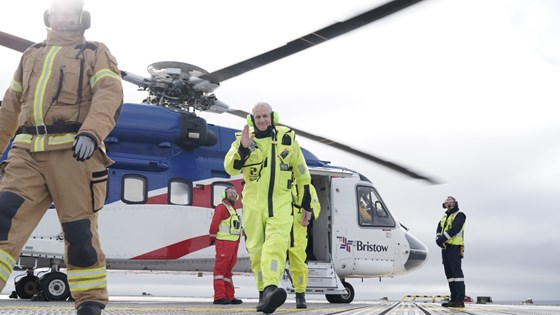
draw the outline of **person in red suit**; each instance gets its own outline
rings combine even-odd
[[[209,231],[210,237],[210,246],[215,244],[216,252],[215,265],[213,273],[214,300],[213,304],[241,304],[242,300],[235,298],[235,291],[232,279],[232,270],[236,264],[240,238],[242,232],[241,221],[234,206],[235,202],[239,197],[234,187],[227,187],[222,194],[222,203],[216,206]]]

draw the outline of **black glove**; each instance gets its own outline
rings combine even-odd
[[[447,247],[444,244],[444,243],[447,239],[444,235],[440,235],[438,238],[437,236],[436,243],[439,247],[443,248]]]
[[[92,136],[85,133],[77,135],[73,144],[72,151],[73,149],[73,157],[78,161],[84,161],[90,158],[93,154],[97,148],[97,144],[96,139]]]
[[[211,246],[215,245],[215,239],[211,239],[209,243],[210,247]]]

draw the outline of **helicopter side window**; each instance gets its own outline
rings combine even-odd
[[[128,204],[142,204],[146,203],[148,198],[147,189],[147,179],[144,175],[131,174],[127,174],[122,177],[122,181],[121,185],[122,189],[121,194],[121,200]]]
[[[357,189],[358,217],[359,225],[366,227],[395,227],[395,222],[390,213],[386,208],[384,204],[374,188],[365,186],[358,186]]]
[[[176,205],[192,205],[192,199],[193,185],[191,181],[186,179],[178,178],[171,178],[168,183],[168,203]]]

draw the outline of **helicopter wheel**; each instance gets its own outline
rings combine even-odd
[[[18,297],[22,299],[29,299],[35,294],[39,292],[39,284],[38,277],[33,275],[27,275],[18,280],[15,285],[15,290]]]
[[[45,299],[51,301],[63,301],[67,300],[70,295],[69,285],[67,281],[67,275],[61,272],[49,272],[42,277],[39,282],[40,284],[41,290],[44,295]]]
[[[355,296],[355,293],[353,288],[352,285],[347,282],[343,281],[342,283],[346,289],[348,293],[339,295],[333,294],[329,294],[325,295],[326,299],[331,303],[344,303],[348,304],[352,302]]]

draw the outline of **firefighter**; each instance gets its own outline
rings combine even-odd
[[[231,175],[243,174],[245,185],[243,191],[243,223],[246,236],[246,245],[251,261],[251,268],[254,274],[259,295],[257,310],[266,313],[272,313],[286,301],[286,291],[278,286],[285,267],[287,249],[289,245],[290,231],[293,223],[291,186],[293,176],[304,194],[302,201],[302,209],[309,210],[311,201],[309,189],[311,178],[302,152],[295,138],[295,133],[291,129],[277,125],[278,116],[268,103],[260,102],[253,107],[252,114],[247,116],[247,123],[242,132],[236,134],[236,138],[226,156],[224,162],[225,170]],[[311,212],[307,212],[302,221],[307,222],[311,219]]]
[[[123,96],[120,73],[115,59],[103,43],[86,41],[84,37],[85,30],[89,27],[90,17],[80,0],[55,0],[45,14],[45,25],[49,27],[46,40],[29,47],[24,53],[0,108],[0,152],[4,152],[13,138],[0,188],[0,290],[4,287],[26,241],[50,205],[54,202],[64,235],[65,252],[64,261],[67,268],[69,286],[79,315],[99,315],[108,302],[105,257],[100,245],[97,226],[97,216],[105,201],[108,175],[107,167],[113,162],[106,155],[103,141],[113,128],[120,111]]]
[[[308,271],[306,250],[308,245],[308,230],[311,222],[302,220],[305,216],[305,210],[302,209],[301,204],[302,193],[297,191],[297,185],[294,185],[292,192],[294,204],[293,236],[292,241],[288,250],[289,269],[293,285],[295,289],[296,297],[296,308],[307,308],[305,297],[308,279]],[[310,191],[311,199],[312,221],[319,217],[320,210],[320,205],[316,191],[313,185],[310,185]]]
[[[450,301],[441,304],[445,307],[464,307],[465,289],[464,276],[461,265],[461,261],[463,257],[464,249],[464,227],[466,216],[463,212],[459,211],[458,201],[454,197],[448,196],[442,206],[446,211],[436,228],[436,244],[442,248],[442,259],[445,273],[450,289]]]
[[[235,298],[235,291],[232,279],[232,270],[236,264],[239,245],[242,229],[240,219],[235,208],[235,203],[238,199],[238,195],[234,187],[227,187],[222,194],[222,203],[216,206],[213,216],[209,231],[210,237],[210,244],[215,245],[216,251],[216,260],[213,274],[214,298],[214,304],[241,304],[242,300]]]

